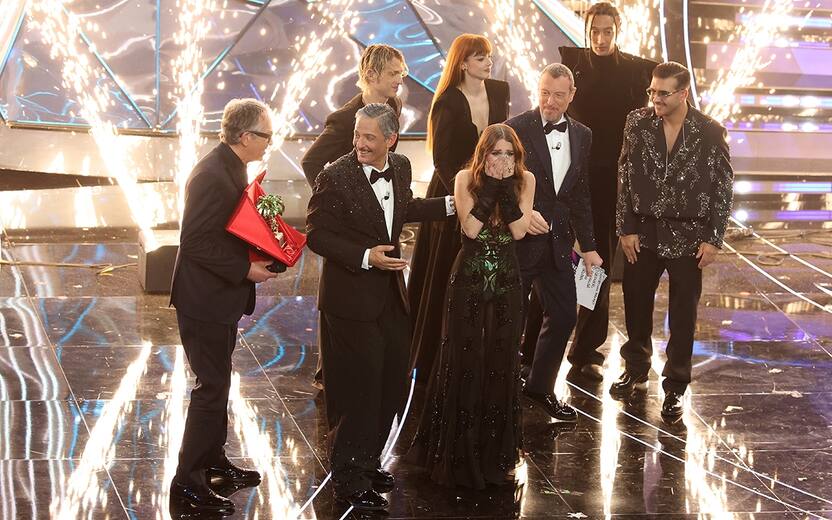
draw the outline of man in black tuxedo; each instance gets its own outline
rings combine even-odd
[[[238,320],[245,314],[252,314],[255,304],[255,284],[276,277],[266,267],[267,262],[249,262],[248,245],[225,231],[225,227],[247,184],[246,163],[261,159],[272,138],[272,125],[267,106],[253,99],[230,101],[224,110],[221,126],[221,142],[195,166],[187,181],[179,248],[174,269],[170,301],[176,308],[181,340],[191,369],[197,377],[191,396],[176,473],[171,484],[170,504],[172,509],[230,514],[235,509],[232,502],[214,493],[211,489],[243,487],[260,483],[260,473],[235,467],[226,457],[224,449],[228,424],[227,405],[231,379],[231,357],[236,344]]]
[[[523,394],[557,420],[570,422],[578,420],[575,410],[555,397],[554,386],[567,344],[577,319],[576,291],[571,255],[576,236],[582,250],[587,272],[603,263],[595,251],[587,176],[587,170],[592,134],[588,128],[567,116],[566,112],[575,92],[574,79],[570,70],[562,64],[551,64],[542,71],[539,86],[539,106],[505,122],[514,128],[527,153],[526,166],[536,177],[535,199],[529,233],[516,245],[525,295],[530,295],[534,284],[543,309],[543,323],[533,351],[524,351],[522,361],[529,371],[523,390]]]
[[[315,179],[328,163],[333,162],[351,151],[356,112],[368,103],[387,103],[395,110],[396,118],[400,117],[402,102],[396,95],[407,73],[407,68],[404,57],[400,51],[390,46],[382,44],[374,44],[367,47],[362,54],[358,68],[360,93],[327,117],[324,129],[307,151],[301,161],[303,171],[311,187],[315,187]],[[321,359],[319,355],[313,384],[316,388],[323,389]],[[395,151],[397,142],[389,150]]]
[[[385,509],[389,503],[378,493],[392,490],[394,477],[382,469],[380,457],[394,417],[404,406],[407,388],[410,338],[410,325],[403,273],[407,263],[401,259],[398,238],[405,222],[442,219],[454,214],[452,198],[413,199],[411,188],[411,167],[408,158],[388,151],[397,140],[398,119],[394,110],[387,104],[373,103],[357,111],[354,134],[354,150],[328,166],[317,177],[315,190],[309,203],[307,221],[309,249],[325,258],[319,289],[320,330],[326,405],[329,426],[330,458],[336,496],[359,509],[378,510]]]

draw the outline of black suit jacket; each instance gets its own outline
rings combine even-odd
[[[551,233],[542,235],[527,235],[516,245],[521,269],[533,267],[541,258],[547,247],[551,247],[556,261],[556,269],[571,269],[571,253],[576,237],[583,251],[595,250],[595,244],[587,172],[593,133],[584,125],[567,116],[570,147],[570,164],[559,191],[555,193],[550,152],[543,130],[542,116],[536,107],[505,122],[516,131],[526,153],[526,168],[536,176],[536,186],[533,206],[551,226]]]
[[[479,138],[478,131],[472,120],[469,104],[463,93],[457,87],[450,87],[434,103],[431,114],[433,134],[432,139],[432,151],[435,170],[427,191],[428,196],[441,196],[453,194],[454,180],[457,173],[466,166],[473,155]],[[486,79],[485,84],[489,107],[489,125],[504,122],[509,116],[509,84],[503,81]]]
[[[247,184],[245,165],[227,144],[220,143],[195,166],[187,181],[185,189],[185,204],[180,236],[180,243],[174,269],[170,301],[181,313],[198,320],[230,324],[237,323],[243,314],[253,313],[255,302],[255,285],[246,278],[250,267],[247,244],[225,231],[226,224],[238,203]]]
[[[396,249],[387,256],[400,256],[399,236],[405,222],[447,219],[444,197],[428,199],[414,199],[411,190],[411,164],[405,156],[393,153],[388,154],[389,167],[393,169],[394,213],[392,227],[392,237],[388,237],[383,211],[355,153],[351,152],[326,167],[318,176],[314,192],[309,203],[307,217],[308,247],[325,259],[319,286],[319,309],[342,318],[360,321],[376,320],[383,310],[392,284],[396,285],[405,310],[409,312],[402,271],[386,271],[375,268],[365,270],[361,266],[365,250],[382,244],[393,245]]]
[[[353,147],[353,138],[356,112],[365,106],[360,92],[339,109],[328,116],[326,120],[324,129],[304,155],[301,161],[301,165],[305,176],[310,185],[314,188],[316,178],[326,165],[349,153]],[[401,114],[402,101],[397,97],[387,99],[387,103],[395,110],[397,117]],[[395,151],[398,141],[392,146],[391,151]]]

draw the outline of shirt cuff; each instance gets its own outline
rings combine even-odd
[[[366,249],[364,254],[363,257],[361,267],[366,270],[368,270],[372,267],[369,264],[369,259],[370,249]]]
[[[446,213],[447,216],[451,216],[456,214],[455,200],[454,200],[453,196],[449,195],[445,197]]]

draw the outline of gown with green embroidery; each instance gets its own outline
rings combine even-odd
[[[513,472],[519,460],[522,442],[519,394],[519,348],[522,330],[522,292],[514,241],[506,225],[485,226],[475,240],[462,236],[462,248],[455,260],[448,288],[448,301],[443,324],[442,345],[434,363],[419,427],[407,459],[426,468],[432,480],[440,484],[481,489],[490,484],[499,484],[513,481]]]

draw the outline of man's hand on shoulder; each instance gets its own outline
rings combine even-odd
[[[260,283],[273,278],[277,278],[277,274],[268,270],[267,266],[272,262],[268,261],[259,261],[250,263],[250,268],[246,278],[255,283]]]
[[[397,271],[403,271],[407,266],[407,262],[401,258],[389,257],[384,253],[395,250],[393,245],[379,245],[370,249],[368,260],[369,265],[382,270]]]

